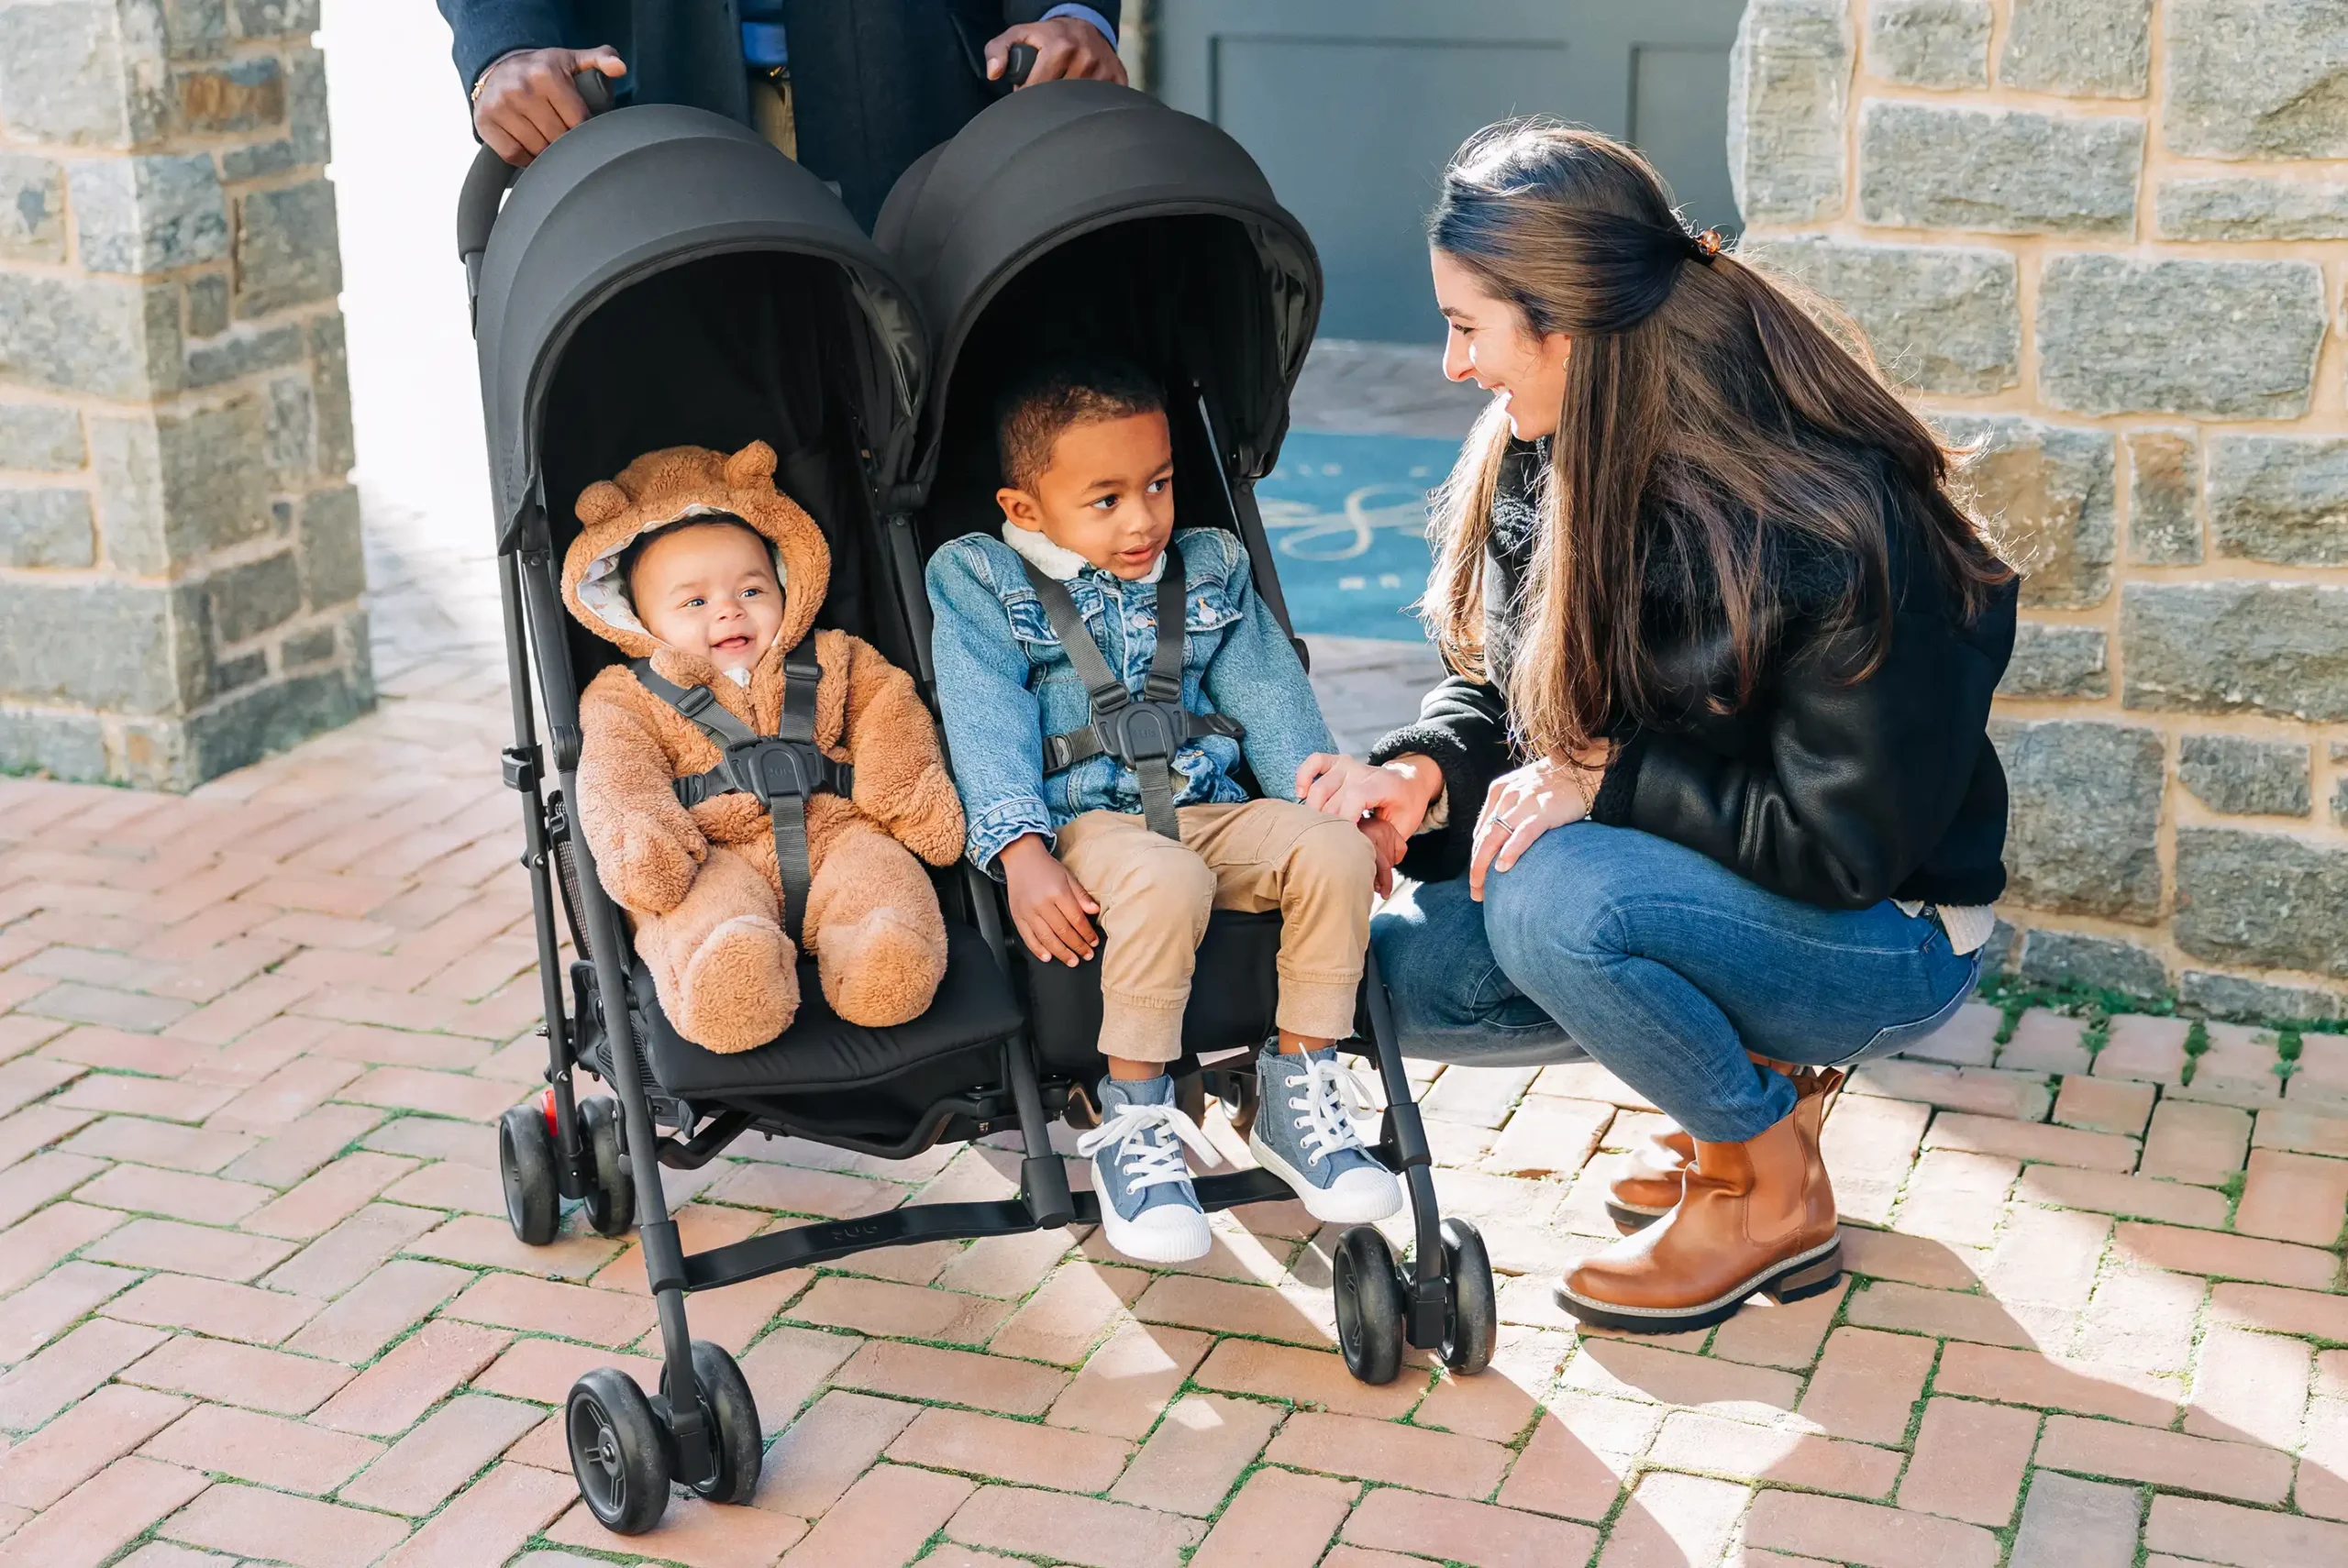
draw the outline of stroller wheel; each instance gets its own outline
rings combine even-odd
[[[1260,1081],[1253,1071],[1232,1070],[1219,1075],[1219,1080],[1214,1087],[1216,1097],[1223,1101],[1230,1125],[1236,1135],[1243,1140],[1249,1136],[1260,1106]]]
[[[691,1342],[691,1360],[716,1463],[714,1475],[691,1484],[695,1494],[714,1503],[747,1504],[755,1495],[762,1469],[763,1441],[754,1397],[736,1362],[725,1349],[710,1341],[695,1340]],[[676,1402],[664,1369],[662,1388],[664,1397],[673,1408]]]
[[[559,1218],[559,1190],[552,1140],[537,1099],[508,1109],[499,1122],[499,1162],[509,1222],[516,1237],[527,1245],[544,1245],[555,1240]]]
[[[566,1405],[566,1436],[577,1489],[595,1517],[606,1529],[622,1535],[643,1534],[659,1521],[669,1499],[670,1468],[661,1424],[646,1396],[628,1375],[615,1368],[601,1367],[588,1371],[572,1386]]]
[[[1487,1250],[1477,1228],[1466,1220],[1445,1218],[1441,1226],[1447,1298],[1445,1334],[1440,1352],[1447,1367],[1462,1375],[1471,1375],[1484,1370],[1490,1361],[1497,1337],[1497,1308],[1495,1287]]]
[[[622,1150],[621,1109],[617,1100],[608,1097],[597,1097],[581,1101],[579,1107],[582,1137],[593,1173],[593,1184],[585,1198],[590,1224],[601,1235],[612,1238],[627,1232],[635,1220],[636,1198],[633,1171]]]
[[[1333,1264],[1333,1285],[1339,1346],[1348,1370],[1358,1381],[1374,1385],[1390,1384],[1400,1373],[1404,1346],[1406,1305],[1401,1283],[1389,1242],[1374,1227],[1365,1225],[1349,1228],[1340,1236]]]

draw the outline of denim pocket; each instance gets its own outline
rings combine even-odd
[[[1039,597],[1032,590],[1018,589],[1006,595],[1002,602],[1014,636],[1029,650],[1032,659],[1040,649],[1058,649],[1059,641],[1050,624],[1049,616]]]
[[[1866,1043],[1856,1051],[1826,1066],[1844,1066],[1897,1053],[1944,1026],[1973,993],[1980,977],[1985,954],[1977,949],[1970,957],[1964,979],[1944,1004],[1922,1019],[1880,1028]]]

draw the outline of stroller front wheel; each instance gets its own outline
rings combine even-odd
[[[733,1357],[715,1342],[695,1339],[691,1343],[691,1360],[715,1462],[714,1474],[691,1484],[695,1494],[717,1503],[748,1504],[755,1495],[763,1467],[763,1440],[754,1396]],[[672,1409],[678,1401],[664,1371],[661,1391]]]
[[[515,1237],[526,1244],[539,1247],[554,1241],[559,1221],[559,1188],[552,1141],[537,1099],[534,1099],[506,1110],[499,1122],[499,1163],[508,1218]]]
[[[1486,1246],[1476,1226],[1463,1219],[1444,1219],[1441,1227],[1447,1297],[1444,1342],[1440,1348],[1445,1365],[1459,1375],[1473,1375],[1489,1366],[1497,1339],[1497,1308],[1495,1286]]]
[[[1404,1349],[1406,1304],[1401,1283],[1389,1242],[1373,1226],[1350,1227],[1340,1236],[1333,1263],[1332,1279],[1339,1347],[1348,1370],[1358,1381],[1374,1385],[1390,1384],[1399,1375]]]
[[[643,1392],[628,1375],[615,1368],[597,1367],[584,1374],[572,1386],[566,1404],[566,1435],[574,1478],[581,1496],[603,1527],[622,1536],[642,1534],[659,1522],[669,1498],[670,1467],[661,1422]]]
[[[620,1105],[617,1100],[605,1096],[583,1100],[579,1107],[582,1134],[593,1176],[593,1185],[584,1198],[590,1224],[598,1234],[614,1238],[626,1232],[634,1224],[636,1206],[634,1173],[622,1149]]]

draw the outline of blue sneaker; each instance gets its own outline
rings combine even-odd
[[[1261,1103],[1247,1142],[1257,1162],[1287,1183],[1314,1219],[1325,1223],[1359,1224],[1383,1220],[1398,1211],[1403,1203],[1398,1181],[1364,1146],[1350,1109],[1369,1110],[1372,1102],[1357,1077],[1338,1063],[1334,1046],[1304,1055],[1281,1055],[1275,1042],[1267,1042],[1257,1061]]]
[[[1172,1078],[1163,1076],[1146,1080],[1102,1079],[1098,1092],[1102,1123],[1078,1139],[1077,1152],[1091,1160],[1106,1241],[1117,1252],[1138,1262],[1168,1264],[1191,1261],[1207,1254],[1213,1239],[1189,1173],[1184,1153],[1186,1144],[1210,1163],[1218,1156],[1200,1128],[1175,1105]]]

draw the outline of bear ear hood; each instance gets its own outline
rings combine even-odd
[[[776,453],[764,441],[754,441],[730,457],[701,447],[672,447],[638,457],[614,479],[588,485],[575,505],[583,529],[567,551],[562,582],[565,602],[581,624],[633,657],[648,657],[666,648],[639,621],[617,571],[620,556],[641,536],[690,517],[710,515],[737,516],[767,539],[775,553],[785,610],[775,647],[786,651],[805,639],[826,591],[830,552],[820,529],[803,509],[775,488]]]

